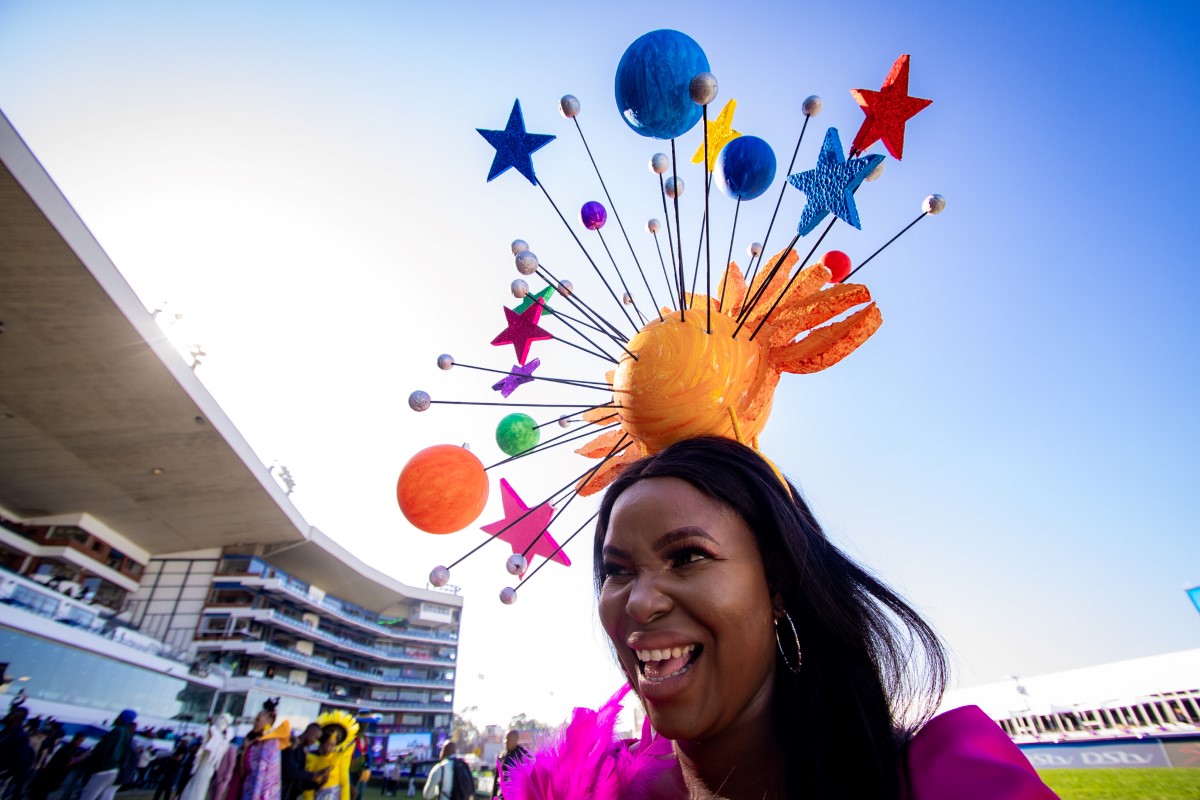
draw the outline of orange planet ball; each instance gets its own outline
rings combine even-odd
[[[703,311],[693,310],[681,321],[679,312],[670,313],[664,321],[652,320],[629,342],[628,349],[639,355],[636,360],[625,354],[615,372],[613,386],[623,429],[642,444],[648,453],[656,453],[675,442],[708,434],[736,438],[730,409],[736,412],[742,436],[748,442],[761,432],[769,416],[773,391],[778,377],[764,349],[765,336],[749,342],[749,332],[743,330],[737,339],[731,338],[737,324],[722,314],[712,314],[712,335],[706,332],[707,317]]]
[[[413,456],[403,468],[397,483],[397,498],[401,511],[411,524],[423,531],[435,534],[445,534],[462,530],[478,518],[483,510],[489,495],[488,479],[482,463],[473,453],[462,447],[451,445],[437,445],[422,450]]]

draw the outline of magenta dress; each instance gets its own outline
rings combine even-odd
[[[978,800],[1054,800],[1058,798],[1042,781],[1026,757],[1004,732],[978,706],[965,706],[942,714],[934,718],[915,735],[907,748],[910,800],[949,800],[968,797]]]
[[[613,738],[613,726],[627,687],[598,710],[576,709],[566,729],[554,740],[537,750],[529,759],[512,767],[505,788],[505,800],[655,800],[678,795],[680,788],[671,742],[655,735],[646,723],[640,740],[618,741]],[[913,737],[906,750],[906,800],[1058,800],[1014,743],[976,706],[967,706],[936,716]]]

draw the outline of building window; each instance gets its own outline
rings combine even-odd
[[[54,543],[61,544],[67,542],[73,542],[82,545],[86,545],[91,537],[87,532],[76,526],[56,526],[51,528],[46,537],[47,543]],[[93,549],[96,549],[98,542],[94,544]]]
[[[19,684],[31,698],[116,712],[131,706],[144,715],[169,719],[183,714],[200,719],[206,717],[215,694],[213,689],[189,683],[185,680],[165,675],[63,645],[13,631],[0,629],[0,650],[11,662],[8,669],[10,675],[29,678]]]
[[[253,594],[243,589],[219,588],[213,590],[210,596],[209,604],[216,606],[250,606],[253,601]]]

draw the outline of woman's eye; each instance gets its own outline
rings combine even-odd
[[[603,571],[603,576],[605,580],[627,576],[630,571],[625,567],[616,563],[605,562],[602,567]]]
[[[707,559],[709,557],[706,552],[699,550],[687,550],[674,554],[671,558],[672,566],[681,566]]]

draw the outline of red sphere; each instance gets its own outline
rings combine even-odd
[[[848,255],[841,251],[832,250],[825,253],[821,258],[821,264],[832,272],[831,283],[838,283],[844,280],[849,274],[852,268],[852,264]]]
[[[462,447],[451,445],[437,445],[425,449],[414,455],[403,468],[397,483],[397,498],[401,511],[411,524],[423,531],[436,534],[452,533],[463,529],[477,519],[484,509],[489,493],[488,479],[482,463],[473,453]]]

